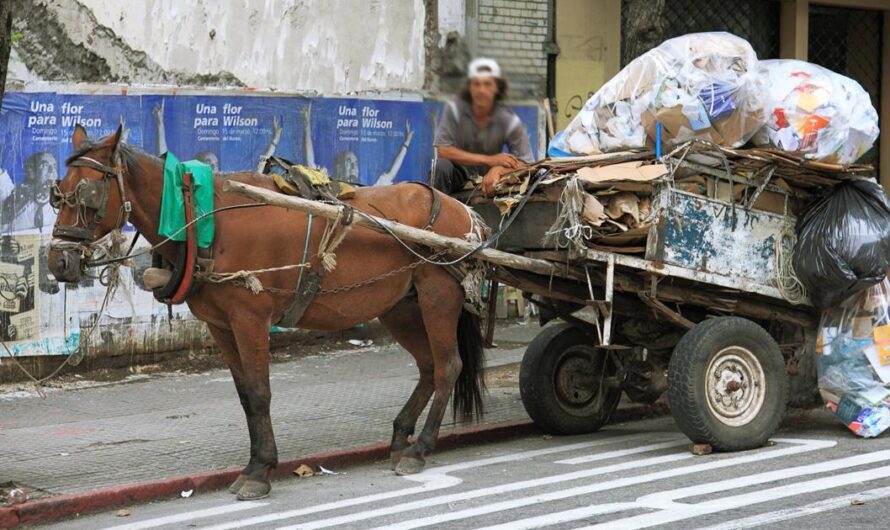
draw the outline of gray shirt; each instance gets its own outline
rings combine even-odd
[[[519,159],[529,163],[535,160],[532,152],[529,137],[519,117],[509,108],[496,102],[493,115],[485,127],[479,127],[474,119],[471,104],[459,97],[444,106],[436,131],[434,146],[453,146],[465,151],[476,154],[493,155],[503,152],[504,145],[508,146],[509,152]],[[472,172],[480,174],[486,173],[489,168],[483,166],[466,168]]]

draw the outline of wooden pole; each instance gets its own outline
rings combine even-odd
[[[462,239],[443,236],[435,233],[366,214],[354,216],[354,224],[381,232],[383,226],[396,236],[408,242],[420,244],[436,249],[447,249],[457,255],[466,254],[476,249],[479,244],[466,241]],[[287,195],[228,179],[222,189],[227,192],[234,192],[267,204],[301,211],[332,220],[337,220],[340,208],[336,206]],[[544,260],[528,258],[493,249],[485,249],[474,255],[479,259],[503,266],[545,275],[556,274],[556,265]]]

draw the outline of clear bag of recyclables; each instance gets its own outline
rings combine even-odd
[[[762,60],[769,77],[768,122],[753,138],[754,144],[778,148],[814,160],[843,164],[852,164],[871,148],[879,134],[878,115],[868,94],[859,83],[847,77],[817,65],[800,60]]]
[[[566,128],[555,136],[550,146],[550,156],[584,155],[653,146],[656,138],[656,123],[662,122],[662,141],[667,145],[697,138],[708,140],[724,146],[739,147],[745,143],[765,124],[766,74],[749,43],[740,37],[724,32],[690,34],[668,40],[631,62],[592,96]]]

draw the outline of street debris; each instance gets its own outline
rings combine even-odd
[[[28,501],[28,494],[23,489],[19,488],[13,488],[8,492],[7,497],[7,505],[15,505],[22,504]]]
[[[711,444],[701,444],[695,443],[691,445],[690,449],[693,455],[700,456],[711,454],[713,450]]]
[[[181,492],[181,497],[184,498],[188,498],[192,496],[194,492],[194,490],[186,490]]]
[[[366,347],[369,346],[373,345],[374,343],[372,339],[365,340],[355,339],[350,339],[349,338],[348,343],[354,346]]]
[[[860,499],[855,499],[851,500],[851,505],[857,506],[866,504],[865,501],[864,501]]]
[[[119,517],[128,517],[132,514],[129,510],[125,509],[121,509],[116,512],[116,516]]]
[[[302,478],[310,477],[315,475],[314,470],[309,466],[305,464],[301,464],[300,466],[295,469],[293,473],[298,476]]]
[[[319,474],[326,475],[338,475],[342,473],[332,471],[322,466],[319,466]]]

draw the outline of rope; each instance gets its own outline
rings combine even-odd
[[[573,177],[567,181],[564,189],[560,196],[557,218],[546,233],[545,240],[546,245],[553,244],[556,249],[565,248],[571,248],[575,250],[582,250],[586,247],[585,240],[592,237],[592,228],[584,222],[581,217],[584,206],[584,189],[579,179]],[[566,243],[562,243],[561,236],[566,239]]]
[[[338,213],[337,219],[332,221],[328,221],[319,246],[319,256],[325,271],[329,272],[334,270],[337,265],[336,256],[334,252],[341,243],[352,227],[351,218],[352,220],[351,208],[347,207],[342,207]]]
[[[260,274],[309,267],[308,263],[295,264],[254,270],[244,270],[228,273],[210,273],[198,272],[195,276],[200,279],[212,283],[219,284],[227,282],[234,282],[239,283],[250,290],[255,294],[258,294],[264,290],[261,282],[256,276]]]
[[[776,244],[776,265],[774,283],[784,299],[793,304],[803,304],[809,299],[806,289],[796,274],[793,267],[793,251],[797,238],[792,223],[786,223]]]

